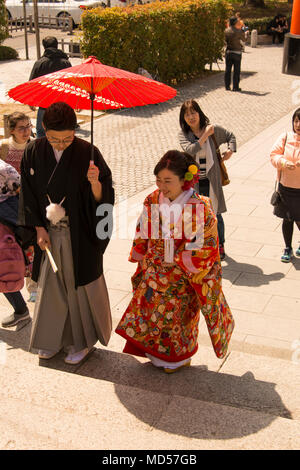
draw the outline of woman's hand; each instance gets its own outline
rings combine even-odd
[[[213,134],[214,134],[214,126],[210,124],[208,124],[205,129],[205,133],[207,136],[208,137]]]
[[[199,137],[199,143],[201,147],[207,140],[210,135],[214,134],[214,126],[210,124],[209,125],[208,124],[202,132],[203,133],[198,135]]]
[[[296,168],[296,164],[287,160],[286,160],[284,165],[284,169],[285,168],[289,170],[295,170]]]
[[[222,159],[223,161],[227,160],[231,157],[233,153],[232,151],[228,149],[228,150],[222,153]]]
[[[50,238],[48,233],[44,227],[36,227],[37,237],[37,243],[41,250],[45,250],[47,248],[45,247],[50,248],[51,246]]]

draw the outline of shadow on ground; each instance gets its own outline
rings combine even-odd
[[[227,266],[222,266],[222,276],[226,279],[231,280],[232,275],[232,271],[240,272],[239,274],[232,284],[239,286],[257,287],[263,285],[267,285],[274,281],[278,281],[286,276],[281,272],[275,272],[271,274],[264,274],[263,270],[258,266],[246,263],[240,263],[236,261],[232,258],[230,256],[226,255]],[[243,276],[240,274],[255,274],[256,276],[251,276],[251,282],[247,276]]]
[[[276,384],[258,380],[254,376],[250,371],[240,377],[224,373],[209,371],[205,365],[187,368],[174,375],[167,375],[161,370],[155,368],[148,362],[142,363],[132,356],[111,351],[107,349],[97,349],[94,353],[82,366],[69,366],[63,363],[63,355],[57,357],[40,365],[67,372],[95,379],[108,381],[115,384],[115,392],[123,406],[141,421],[156,429],[183,436],[202,439],[226,439],[237,438],[252,434],[268,426],[278,417],[291,418],[290,412],[285,406],[275,388]],[[95,382],[95,387],[102,385]]]
[[[13,328],[0,328],[0,341],[4,342],[8,345],[9,349],[21,349],[28,352],[29,348],[30,335],[32,322],[25,320],[18,325],[18,327]]]
[[[206,94],[219,88],[224,88],[224,72],[220,71],[213,74],[206,75],[206,76],[185,81],[184,84],[176,87],[177,91],[176,97],[168,101],[161,103],[139,107],[129,108],[115,112],[120,112],[122,116],[150,118],[156,115],[162,114],[174,108],[180,107],[183,102],[190,99],[194,99],[199,100],[205,96]],[[254,91],[242,91],[241,93],[258,96],[264,96],[270,93],[269,92],[261,93]],[[251,76],[256,74],[256,72],[244,72],[240,75],[242,79],[246,79]],[[197,93],[195,95],[195,88],[197,89]]]

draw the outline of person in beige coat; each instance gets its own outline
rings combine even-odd
[[[272,165],[277,169],[278,191],[280,195],[280,201],[274,208],[274,214],[278,217],[282,219],[282,231],[285,244],[285,248],[280,260],[283,262],[290,262],[293,256],[292,241],[294,226],[294,222],[300,231],[300,107],[294,113],[292,119],[292,131],[282,133],[277,139],[271,150],[270,155]],[[300,245],[295,252],[296,256],[300,256]]]

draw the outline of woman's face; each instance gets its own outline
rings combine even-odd
[[[20,144],[24,144],[25,143],[29,140],[31,133],[32,126],[29,119],[25,119],[18,121],[14,129],[10,131],[15,141]]]
[[[63,151],[69,146],[70,146],[74,139],[75,134],[75,130],[54,131],[56,130],[47,130],[46,132],[46,136],[48,140],[48,141],[54,149],[59,151]]]
[[[183,191],[182,187],[184,183],[184,180],[180,178],[171,171],[166,168],[159,172],[156,178],[156,183],[158,188],[163,194],[166,197],[172,201],[176,199]]]
[[[296,116],[293,122],[294,130],[295,133],[300,136],[300,119]]]
[[[193,129],[199,129],[200,127],[200,117],[198,113],[194,108],[190,107],[188,108],[187,108],[184,114],[184,117],[185,121],[190,128]]]

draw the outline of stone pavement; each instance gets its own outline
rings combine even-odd
[[[121,112],[101,118],[96,122],[96,142],[113,169],[119,200],[115,210],[115,232],[105,255],[104,264],[115,327],[131,298],[130,277],[135,267],[127,261],[135,224],[143,199],[153,188],[152,172],[154,164],[166,149],[177,148],[178,113],[181,100],[195,95],[213,122],[218,122],[235,131],[240,143],[238,151],[228,163],[231,182],[225,189],[228,211],[225,216],[227,259],[223,263],[224,292],[234,314],[236,325],[227,357],[223,360],[216,359],[212,349],[204,320],[200,322],[199,350],[193,358],[192,367],[169,376],[151,366],[147,360],[121,353],[125,341],[114,333],[107,348],[97,345],[97,350],[84,364],[74,367],[65,365],[62,354],[48,362],[39,362],[37,356],[27,352],[30,332],[29,325],[18,331],[0,329],[0,375],[1,379],[0,404],[0,449],[253,449],[300,449],[300,259],[294,259],[291,264],[282,264],[279,259],[283,245],[279,219],[273,216],[269,200],[273,189],[275,174],[268,157],[269,150],[279,133],[291,128],[291,114],[297,103],[291,98],[296,77],[280,75],[282,48],[266,47],[247,51],[243,60],[245,74],[241,85],[246,92],[237,94],[225,92],[222,87],[222,76],[216,75],[209,79],[193,81],[180,89],[180,96],[172,103]],[[9,312],[3,295],[0,299],[0,319]],[[299,233],[294,233],[294,248],[300,238]],[[35,306],[29,304],[32,313]]]
[[[226,92],[224,88],[223,73],[217,73],[208,78],[191,80],[183,86],[178,87],[177,98],[165,103],[109,113],[97,120],[94,139],[111,168],[114,176],[117,201],[126,199],[154,183],[153,169],[158,159],[169,149],[178,148],[179,112],[182,102],[189,98],[195,98],[211,121],[222,125],[236,133],[238,147],[282,117],[300,103],[300,82],[299,77],[281,74],[283,47],[278,45],[253,48],[247,46],[242,58],[241,93]],[[20,32],[17,37],[7,39],[4,44],[17,48],[21,61],[9,61],[0,65],[0,99],[8,89],[27,80],[36,56],[33,34],[29,35],[30,55],[31,60],[26,61]],[[77,135],[89,139],[89,125],[84,125]],[[55,33],[51,30],[42,29],[41,37]],[[214,66],[216,72],[224,69],[224,62]],[[72,65],[80,64],[80,59],[71,58]],[[56,33],[59,37],[70,38],[66,33]]]

